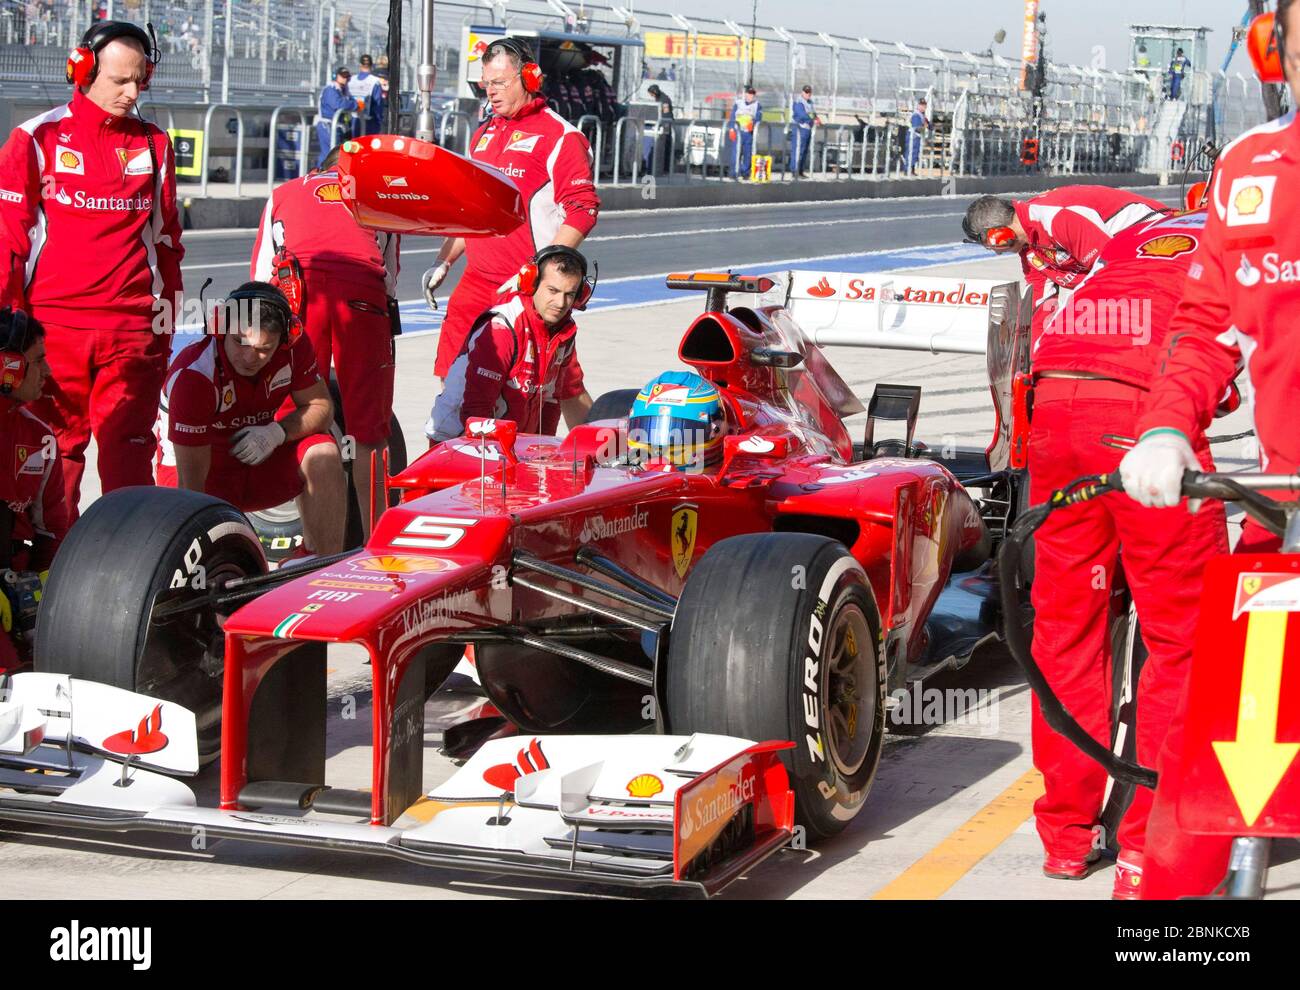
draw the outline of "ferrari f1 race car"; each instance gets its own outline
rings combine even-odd
[[[1017,375],[1026,368],[1026,312],[1016,284],[970,283],[949,302],[924,291],[926,279],[874,279],[872,306],[840,311],[832,296],[864,292],[862,278],[695,273],[669,277],[670,287],[704,293],[704,310],[681,337],[679,358],[721,391],[727,422],[720,464],[703,471],[676,471],[636,457],[627,445],[629,393],[611,393],[566,437],[519,435],[510,421],[470,420],[465,436],[438,445],[389,478],[401,501],[381,514],[364,548],[269,570],[257,536],[236,509],[202,493],[160,488],[121,489],[98,500],[72,528],[52,571],[38,622],[36,671],[9,677],[0,704],[0,819],[112,831],[158,830],[369,852],[442,867],[641,887],[681,885],[713,893],[805,830],[810,839],[836,834],[863,809],[881,754],[890,692],[947,665],[960,665],[1001,627],[991,555],[1023,501],[1024,417],[1017,411]],[[879,385],[865,409],[816,344],[855,323],[863,344],[986,350],[997,425],[988,448],[936,451],[914,440],[920,388]],[[364,648],[372,673],[371,781],[357,790],[327,779],[326,646],[348,642]],[[425,703],[458,663],[472,645],[483,691],[514,733],[459,740],[459,771],[427,794],[423,782]],[[220,757],[220,807],[201,807],[181,777]],[[419,161],[385,144],[375,166],[391,176],[412,173],[449,154],[435,148]],[[855,439],[843,419],[866,412],[865,431]]]

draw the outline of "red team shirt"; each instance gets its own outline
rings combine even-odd
[[[438,441],[461,435],[468,417],[502,418],[515,421],[521,433],[555,434],[560,416],[560,402],[584,393],[583,373],[576,354],[576,325],[570,317],[549,332],[534,307],[532,297],[515,294],[478,320],[466,345],[448,373],[443,393],[438,397],[426,433]]]
[[[257,376],[247,377],[236,372],[225,356],[224,336],[210,335],[183,349],[175,358],[169,370],[164,392],[164,403],[168,417],[167,440],[179,446],[213,446],[215,454],[228,455],[230,436],[244,427],[264,424],[278,418],[277,414],[291,394],[321,381],[309,340],[302,336],[292,347],[279,349]]]
[[[59,458],[54,454],[52,430],[22,405],[0,397],[0,498],[14,514],[13,539],[33,542],[33,551],[30,559],[14,561],[17,569],[40,571],[48,569],[56,551],[70,525],[66,506]]]
[[[1139,433],[1158,427],[1174,427],[1191,436],[1208,425],[1225,386],[1242,365],[1243,394],[1252,404],[1263,469],[1288,474],[1300,468],[1300,433],[1296,429],[1296,391],[1300,381],[1300,350],[1291,336],[1295,329],[1291,317],[1300,307],[1300,229],[1290,220],[1300,214],[1300,141],[1294,112],[1246,133],[1226,148],[1217,161],[1211,192],[1209,215],[1200,248],[1191,264],[1182,300],[1172,320],[1168,353],[1139,425]]]
[[[1168,214],[1169,208],[1153,200],[1122,190],[1101,186],[1067,186],[1015,204],[1016,215],[1027,236],[1028,246],[1021,253],[1023,273],[1033,295],[1034,313],[1030,340],[1036,341],[1046,320],[1051,315],[1060,291],[1074,289],[1084,280],[1112,237],[1135,224]]]
[[[154,326],[158,300],[173,301],[181,286],[181,236],[170,140],[155,126],[133,117],[115,117],[100,109],[77,90],[70,103],[23,122],[0,149],[0,213],[8,256],[0,259],[0,305],[18,305],[45,323],[89,329],[140,330]]]
[[[1146,389],[1151,386],[1173,313],[1181,297],[1190,263],[1204,236],[1206,217],[1204,211],[1142,223],[1119,233],[1104,246],[1087,278],[1077,285],[1071,297],[1052,314],[1036,343],[1032,358],[1035,371],[1064,371],[1097,374]]]
[[[471,158],[497,169],[513,181],[521,193],[529,221],[505,236],[466,239],[467,270],[502,283],[510,278],[543,247],[552,243],[561,225],[569,225],[586,236],[596,223],[600,202],[593,183],[590,146],[583,134],[553,111],[538,96],[511,118],[492,116],[479,127],[471,141]]]

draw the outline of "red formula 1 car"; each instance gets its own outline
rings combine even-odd
[[[673,288],[706,291],[704,310],[682,336],[679,358],[720,388],[729,420],[721,466],[705,472],[658,471],[625,456],[625,419],[590,421],[562,438],[517,435],[508,421],[472,421],[465,437],[435,447],[388,481],[404,500],[381,515],[366,548],[270,573],[248,522],[229,505],[191,491],[127,488],[98,500],[71,531],[49,580],[37,635],[38,673],[17,675],[0,718],[0,818],[95,827],[179,830],[374,852],[437,865],[635,884],[687,883],[711,892],[790,840],[796,820],[814,837],[836,833],[862,809],[882,752],[888,692],[942,665],[962,662],[999,627],[989,556],[1018,500],[1012,374],[1023,361],[1025,329],[1018,298],[1005,298],[988,357],[999,424],[988,451],[964,452],[947,468],[912,440],[920,389],[881,385],[869,404],[865,438],[856,443],[842,420],[865,410],[782,305],[736,305],[734,295],[772,290],[768,278],[702,274],[671,277]],[[461,746],[462,770],[426,796],[422,778],[425,703],[470,645],[487,698],[520,734]],[[361,790],[327,780],[326,646],[343,642],[364,647],[372,669],[372,780]],[[187,787],[170,777],[220,755],[220,808],[199,808]],[[903,440],[875,440],[875,429],[891,418],[906,425]],[[168,732],[195,739],[177,756]],[[629,400],[616,394],[598,405],[608,412]]]

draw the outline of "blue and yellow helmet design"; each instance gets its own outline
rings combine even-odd
[[[713,466],[721,461],[726,422],[721,396],[717,388],[701,376],[691,372],[664,372],[648,383],[638,395],[631,408],[628,424],[628,447],[646,457],[663,459],[680,468]]]

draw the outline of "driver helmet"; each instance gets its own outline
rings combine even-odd
[[[680,469],[710,467],[721,462],[723,451],[723,436],[726,431],[726,419],[720,393],[714,385],[694,372],[676,371],[663,373],[646,384],[632,405],[628,422],[628,447],[645,458],[662,460]]]

